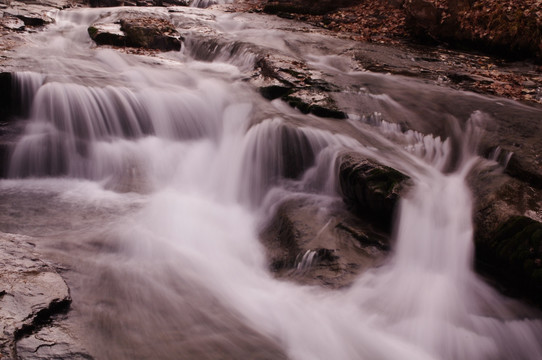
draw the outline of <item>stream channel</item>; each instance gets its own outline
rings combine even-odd
[[[57,266],[69,286],[73,303],[64,324],[95,359],[502,359],[542,359],[542,322],[534,310],[502,296],[473,271],[473,199],[466,178],[483,168],[499,165],[476,154],[481,131],[492,121],[489,113],[500,107],[511,113],[531,110],[517,103],[458,91],[415,79],[363,71],[348,52],[351,42],[323,35],[310,27],[269,16],[223,12],[219,9],[175,8],[147,8],[67,9],[50,14],[56,22],[29,36],[13,56],[22,69],[13,76],[22,98],[23,115],[17,121],[25,127],[12,150],[7,179],[0,181],[2,197],[0,231],[32,236],[38,251]],[[293,199],[316,209],[326,225],[344,205],[338,190],[338,155],[348,150],[408,174],[411,185],[397,208],[391,239],[391,251],[384,262],[359,274],[348,285],[336,288],[309,285],[274,275],[260,237],[281,204]],[[279,99],[269,101],[260,95],[253,83],[255,62],[263,52],[295,59],[323,83],[338,86],[331,92],[338,107],[348,115],[347,119],[331,119],[303,113]],[[95,45],[86,32],[89,24],[111,21],[134,12],[168,18],[185,37],[182,50],[144,55]],[[404,128],[409,122],[441,124],[441,133],[433,135]],[[287,128],[298,152],[288,154],[281,142]],[[298,262],[298,269],[312,266],[314,254],[306,253]],[[292,157],[297,166],[292,175]]]

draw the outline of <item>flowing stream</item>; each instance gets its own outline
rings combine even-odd
[[[137,9],[167,16],[179,27],[190,27],[182,52],[145,56],[94,46],[85,31],[90,23],[114,19],[127,9],[68,9],[54,14],[57,23],[34,35],[16,53],[27,69],[16,74],[15,81],[26,111],[19,120],[26,128],[12,151],[8,179],[0,181],[3,206],[0,230],[34,236],[39,250],[67,270],[63,273],[71,289],[73,301],[68,323],[97,359],[513,359],[542,359],[542,323],[534,312],[498,294],[473,272],[472,197],[465,180],[471,171],[491,163],[475,155],[481,122],[488,121],[484,111],[473,111],[449,140],[407,131],[368,114],[388,110],[388,116],[412,116],[389,96],[374,89],[394,83],[397,92],[409,87],[428,92],[429,85],[397,77],[361,72],[351,68],[349,59],[309,47],[316,42],[332,44],[334,40],[308,32],[290,32],[286,21],[251,15],[234,15],[207,9]],[[339,203],[335,158],[347,148],[407,173],[414,185],[400,204],[393,237],[393,250],[387,263],[364,273],[347,289],[331,290],[274,278],[258,235],[271,218],[273,205],[298,195],[326,204]],[[255,60],[250,43],[297,56],[340,82],[365,84],[365,89],[347,94],[338,103],[349,104],[349,120],[325,120],[296,111],[279,100],[267,102],[245,81]],[[243,43],[247,49],[236,52],[227,47],[206,52],[197,29],[204,26],[226,43]],[[280,142],[293,138],[295,153],[288,153]],[[306,253],[299,268],[310,267],[313,254]],[[425,106],[414,89],[410,100]],[[294,157],[296,173],[290,174]]]

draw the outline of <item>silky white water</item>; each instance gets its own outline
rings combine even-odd
[[[8,180],[0,181],[0,191],[26,219],[3,221],[2,231],[26,233],[41,240],[37,248],[68,269],[65,275],[73,293],[72,326],[79,329],[90,351],[98,359],[158,358],[163,359],[400,359],[542,359],[542,322],[528,309],[498,294],[473,272],[472,198],[465,177],[486,163],[477,157],[475,150],[482,113],[474,112],[458,135],[465,145],[454,149],[448,141],[412,132],[402,133],[379,122],[367,125],[361,116],[350,116],[348,132],[342,133],[309,115],[303,115],[277,101],[267,102],[242,80],[248,57],[204,62],[191,57],[189,49],[152,58],[131,56],[114,50],[95,48],[84,35],[87,24],[115,13],[92,9],[58,13],[58,22],[20,52],[22,57],[42,54],[33,71],[17,73],[16,80],[29,109],[22,117],[27,126],[12,151]],[[363,274],[347,289],[335,290],[304,286],[273,277],[258,235],[278,203],[296,195],[317,199],[322,204],[338,202],[336,156],[347,148],[405,172],[411,177],[413,186],[400,204],[388,263]],[[214,14],[214,28],[237,28],[236,36],[258,37],[247,25],[231,26],[232,19],[216,13],[187,9],[186,18]],[[314,254],[302,254],[298,271],[307,270]]]

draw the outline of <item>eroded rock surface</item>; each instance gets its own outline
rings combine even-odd
[[[388,253],[389,247],[389,237],[374,227],[369,223],[351,214],[339,203],[332,206],[330,212],[322,212],[319,204],[303,199],[298,199],[285,202],[279,206],[272,222],[261,235],[262,241],[268,251],[271,269],[277,276],[288,278],[301,283],[322,285],[327,287],[336,288],[349,285],[364,270],[381,264]]]
[[[311,113],[317,116],[338,119],[344,119],[348,116],[337,105],[332,96],[333,93],[341,90],[337,87],[323,79],[323,74],[319,71],[308,68],[306,64],[289,57],[277,54],[267,54],[256,62],[256,72],[251,81],[260,89],[260,93],[266,98],[270,100],[280,98],[291,106],[306,114]]]
[[[39,255],[33,250],[32,238],[24,236],[0,233],[0,357],[7,359],[38,359],[45,358],[66,359],[70,358],[71,350],[78,342],[60,328],[55,328],[55,324],[52,320],[55,315],[65,313],[70,305],[71,299],[68,287],[62,278],[53,267],[39,259]],[[49,354],[43,358],[38,354]]]

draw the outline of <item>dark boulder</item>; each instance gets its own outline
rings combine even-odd
[[[396,206],[401,194],[404,190],[408,177],[396,170],[365,158],[359,154],[355,153],[345,153],[340,156],[339,161],[339,180],[340,188],[344,201],[356,212],[370,219],[388,231],[391,231],[392,220]]]
[[[89,36],[99,45],[106,45],[122,47],[122,46],[126,46],[126,37],[125,33],[121,29],[120,24],[104,23],[100,23],[91,25],[88,29]]]
[[[0,74],[0,124],[7,121],[12,114],[15,100],[13,92],[12,73],[4,72]]]
[[[492,236],[484,238],[477,243],[476,251],[478,260],[483,269],[499,280],[509,291],[517,292],[522,296],[526,296],[538,306],[542,306],[542,223],[525,216],[513,216],[499,226]]]

